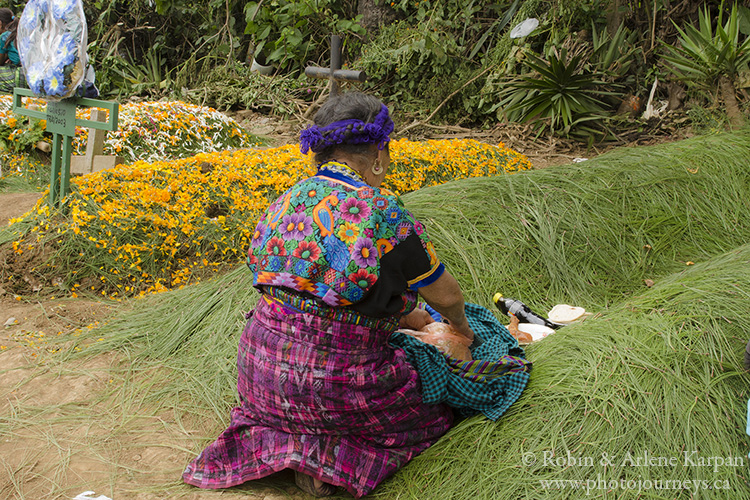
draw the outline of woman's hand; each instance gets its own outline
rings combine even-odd
[[[402,316],[399,323],[399,327],[414,330],[420,330],[426,325],[434,322],[434,320],[426,310],[418,308],[414,308],[409,314]]]
[[[452,328],[465,337],[473,341],[474,339],[474,333],[464,315],[464,321],[461,323],[455,322],[448,320],[448,322]]]

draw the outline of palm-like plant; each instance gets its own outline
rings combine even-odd
[[[677,78],[691,86],[710,91],[718,85],[719,91],[726,107],[727,115],[734,126],[741,126],[744,121],[736,99],[735,82],[740,72],[747,69],[750,62],[750,37],[745,37],[744,41],[740,41],[740,30],[739,11],[736,4],[733,5],[729,17],[725,24],[723,20],[724,4],[721,2],[715,32],[712,27],[712,20],[706,7],[699,13],[699,23],[698,28],[691,24],[686,26],[684,30],[675,25],[680,35],[680,47],[667,46],[669,53],[663,57],[672,67]]]
[[[525,63],[533,72],[509,82],[501,92],[500,108],[504,108],[503,113],[510,121],[527,121],[536,120],[542,130],[547,127],[553,132],[569,133],[571,129],[585,122],[598,121],[605,117],[605,104],[600,98],[610,93],[602,89],[605,82],[592,73],[585,73],[578,70],[581,56],[577,55],[567,61],[567,51],[562,49],[559,56],[551,54],[546,61],[530,53]]]

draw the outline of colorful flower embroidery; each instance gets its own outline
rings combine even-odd
[[[358,195],[360,199],[368,199],[373,197],[375,193],[373,189],[369,187],[365,187],[358,190]]]
[[[419,235],[423,234],[424,230],[424,226],[417,220],[414,220],[414,230],[417,235]]]
[[[313,187],[299,193],[299,197],[300,201],[305,207],[309,207],[314,206],[323,199],[325,193],[316,187]]]
[[[349,197],[341,204],[340,209],[341,215],[344,220],[358,224],[369,217],[371,211],[366,202],[357,198]]]
[[[402,212],[401,211],[398,207],[393,206],[388,210],[386,215],[389,222],[394,223],[398,221],[401,217]]]
[[[403,222],[401,223],[400,223],[397,229],[397,233],[396,235],[399,240],[403,240],[407,238],[411,232],[411,225],[407,222]]]
[[[311,241],[301,241],[296,249],[292,253],[293,256],[305,260],[314,261],[318,259],[321,253],[321,249],[315,242]]]
[[[377,276],[369,273],[364,269],[360,269],[354,273],[353,273],[348,276],[351,281],[357,284],[360,288],[366,289],[374,285],[377,280]]]
[[[361,267],[374,267],[377,263],[377,252],[371,240],[363,238],[359,238],[355,243],[352,252],[352,257],[356,264]]]
[[[253,248],[258,247],[261,243],[265,233],[266,226],[260,221],[256,226],[253,236],[252,235],[251,245]]]
[[[258,262],[258,260],[256,256],[251,252],[249,252],[247,260],[247,264],[251,266],[253,266],[257,264]]]
[[[278,237],[274,237],[269,240],[266,246],[267,252],[271,255],[278,255],[282,256],[287,254],[286,250],[284,246],[284,241]]]
[[[379,256],[381,257],[393,249],[392,243],[387,239],[378,239],[376,243]]]
[[[312,218],[303,213],[296,213],[289,215],[282,216],[281,222],[278,227],[281,234],[286,238],[300,241],[311,235],[313,230],[312,224],[313,222]]]
[[[384,210],[388,207],[389,203],[388,200],[382,197],[378,197],[374,198],[373,203],[376,208],[380,210]]]
[[[403,207],[396,197],[383,190],[362,185],[358,182],[347,185],[345,181],[333,181],[319,175],[302,182],[288,191],[267,209],[267,214],[255,228],[251,243],[254,255],[247,259],[262,284],[277,286],[290,274],[301,278],[314,287],[289,281],[289,288],[312,293],[331,305],[357,303],[378,281],[379,259],[414,232],[423,233],[424,229]]]
[[[338,228],[337,236],[343,241],[349,245],[353,244],[359,236],[360,232],[360,228],[357,226],[349,222],[345,222]]]

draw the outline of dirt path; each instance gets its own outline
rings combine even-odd
[[[93,491],[114,500],[159,500],[164,499],[211,500],[216,498],[244,500],[307,499],[294,485],[292,475],[285,471],[273,477],[224,491],[201,490],[181,484],[181,474],[185,466],[205,443],[205,422],[199,416],[179,415],[167,410],[155,411],[133,398],[125,398],[126,407],[111,405],[110,400],[122,401],[115,396],[128,390],[133,380],[126,377],[128,365],[122,354],[112,353],[71,359],[66,355],[88,347],[72,347],[81,335],[117,311],[119,304],[86,299],[54,298],[40,301],[21,299],[5,294],[0,300],[0,427],[0,500],[68,500],[86,491]]]
[[[32,209],[41,196],[41,193],[0,193],[0,227],[5,227],[11,218],[18,217]]]

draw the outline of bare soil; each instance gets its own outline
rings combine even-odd
[[[271,482],[258,482],[226,491],[208,491],[179,486],[182,469],[203,444],[195,442],[194,434],[202,435],[200,419],[175,421],[175,415],[153,415],[146,411],[127,422],[118,421],[115,413],[107,414],[107,392],[118,389],[120,359],[113,353],[90,358],[68,361],[55,350],[72,348],[79,332],[104,321],[121,306],[116,303],[85,298],[55,297],[48,293],[20,296],[13,290],[0,288],[0,461],[0,499],[70,499],[87,490],[114,499],[155,500],[165,498],[182,498],[196,500],[223,498],[241,498],[245,500],[278,500],[284,498],[309,498],[294,487],[291,474],[281,473]],[[578,158],[591,158],[609,149],[583,148],[569,141],[535,141],[527,129],[505,125],[485,132],[456,128],[414,130],[415,138],[471,137],[493,143],[499,142],[526,155],[536,168],[569,163]],[[249,112],[234,117],[252,133],[272,138],[272,144],[294,142],[300,124],[283,123]],[[0,225],[32,209],[40,193],[0,193]],[[678,139],[685,135],[661,135],[657,137],[641,136],[629,145],[639,145]],[[160,490],[166,483],[174,486],[170,493]],[[103,417],[95,419],[80,417],[98,413]]]
[[[27,193],[4,193],[0,194],[0,227],[6,226],[11,218],[18,217],[32,209],[42,194],[33,192]]]

